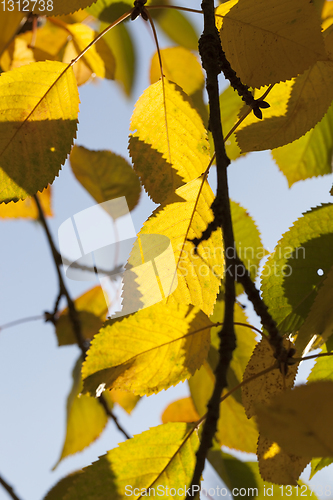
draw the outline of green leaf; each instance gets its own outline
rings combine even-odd
[[[312,177],[321,176],[332,172],[331,162],[333,151],[333,106],[332,104],[324,117],[313,129],[309,131],[302,137],[292,143],[272,151],[273,157],[282,173],[286,176],[289,187],[298,181]]]
[[[168,196],[185,183],[197,178],[205,171],[210,161],[209,146],[206,130],[198,113],[192,106],[187,95],[176,85],[164,79],[149,87],[137,101],[131,121],[130,129],[134,132],[130,135],[129,150],[134,164],[134,168],[140,177],[145,189],[154,202],[159,203],[165,202]]]
[[[207,356],[209,347],[211,322],[200,310],[192,306],[179,305],[167,306],[163,302],[139,311],[135,314],[107,324],[93,340],[84,363],[82,371],[84,382],[84,391],[95,395],[97,388],[119,388],[128,390],[138,395],[148,395],[169,387],[191,376],[200,367]]]
[[[55,62],[37,62],[0,75],[0,92],[1,96],[0,105],[0,176],[1,190],[0,201],[6,201],[23,199],[44,189],[48,183],[52,183],[70,151],[76,132],[79,101],[77,87],[72,68],[64,63]]]
[[[311,471],[310,478],[311,480],[314,475],[325,467],[331,465],[333,462],[333,458],[331,457],[328,457],[324,458],[316,458],[312,459],[311,464]]]
[[[270,313],[278,324],[282,333],[297,331],[304,322],[315,299],[318,289],[322,284],[333,264],[333,258],[331,250],[333,243],[333,204],[327,204],[315,208],[302,215],[284,235],[267,261],[262,272],[261,287],[263,294],[263,299],[268,307]],[[316,272],[321,269],[324,273],[323,277]],[[295,345],[298,350],[298,340]]]
[[[63,478],[57,483],[53,486],[51,490],[49,490],[43,500],[63,500],[64,497],[70,487],[72,486],[79,475],[83,472],[79,470],[79,471],[74,472]]]
[[[60,457],[53,470],[57,467],[63,458],[81,451],[97,439],[107,424],[108,418],[104,409],[97,398],[87,396],[80,394],[82,389],[81,372],[81,367],[82,361],[80,356],[75,366],[72,374],[73,380],[73,385],[67,401],[67,424],[66,437]]]
[[[156,20],[166,35],[175,43],[187,49],[197,51],[198,49],[198,35],[195,29],[183,13],[174,9],[165,8],[156,18]],[[159,4],[162,2],[156,2]]]
[[[277,4],[275,0],[239,0],[225,15],[222,20],[221,37],[222,46],[228,60],[242,82],[249,86],[258,88],[264,85],[272,84],[289,79],[303,72],[319,59],[323,60],[327,58],[321,31],[320,20],[311,4],[305,3],[301,0],[294,0],[292,4],[287,0],[282,0]]]
[[[178,500],[185,498],[184,489],[185,485],[190,485],[196,460],[195,453],[199,444],[197,433],[194,427],[183,423],[168,423],[151,429],[121,444],[116,448],[110,451],[89,467],[85,468],[83,472],[74,483],[64,500],[110,500],[110,498],[117,500],[125,499],[129,496],[134,500],[149,494],[147,489],[154,488],[150,490],[150,496],[168,495],[169,488],[175,488],[173,499]]]
[[[79,10],[79,9],[83,9],[93,4],[95,0],[52,0],[52,9],[45,8],[45,5],[37,3],[34,9],[34,13],[39,13],[40,15],[53,16],[63,15],[72,13]]]
[[[333,381],[333,367],[332,356],[323,356],[317,358],[315,364],[312,369],[311,372],[307,378],[308,382],[313,382],[323,380],[329,380]],[[325,344],[321,350],[322,355],[328,352]]]
[[[81,146],[74,146],[70,156],[71,167],[76,177],[79,181],[97,202],[100,203],[120,197],[125,196],[130,211],[133,210],[139,200],[141,188],[139,180],[137,176],[129,164],[124,158],[109,151],[95,151],[89,150]]]
[[[125,24],[121,23],[108,32],[103,36],[103,40],[111,49],[116,61],[115,80],[120,83],[126,94],[130,98],[136,74],[136,62],[134,44],[130,32]],[[107,23],[101,23],[100,31],[103,31],[108,25]]]
[[[106,319],[108,308],[103,290],[99,285],[85,292],[73,302],[78,313],[78,317],[81,324],[81,332],[84,339],[91,340],[95,334],[99,331]],[[69,315],[68,306],[59,313],[56,322],[56,333],[59,346],[66,345],[77,344],[77,341]]]
[[[85,10],[97,18],[104,23],[111,24],[122,15],[127,12],[130,11],[133,6],[133,2],[130,0],[99,0]]]

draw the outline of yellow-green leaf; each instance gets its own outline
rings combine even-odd
[[[93,4],[97,0],[45,0],[44,5],[38,1],[34,9],[34,13],[38,13],[41,15],[52,16],[56,16],[68,14],[73,13],[79,9],[83,9]]]
[[[139,179],[129,164],[124,158],[109,151],[96,151],[90,150],[82,146],[74,146],[71,153],[70,158],[71,167],[76,177],[79,181],[97,202],[100,203],[120,197],[125,196],[130,211],[137,205],[140,195],[141,189]]]
[[[220,230],[215,231],[209,239],[199,245],[197,255],[194,251],[194,245],[188,240],[199,237],[213,218],[212,212],[210,208],[214,198],[210,187],[206,181],[202,184],[202,177],[179,188],[174,195],[168,199],[168,204],[157,209],[143,226],[140,235],[149,234],[156,234],[168,236],[172,244],[177,270],[178,286],[171,296],[167,298],[168,304],[172,301],[188,304],[193,304],[201,309],[208,315],[212,313],[224,268],[223,246]],[[132,268],[131,272],[135,277],[136,270]]]
[[[290,485],[297,486],[297,481],[310,459],[293,454],[287,453],[281,449],[278,445],[260,434],[258,442],[258,451],[257,449],[259,471],[263,480],[282,485]]]
[[[287,375],[283,375],[278,367],[246,383],[242,388],[242,399],[248,419],[256,414],[256,405],[259,403],[267,403],[273,398],[284,390],[293,386],[298,367],[297,363],[288,367]],[[274,351],[268,341],[267,337],[263,337],[254,350],[251,358],[244,372],[243,382],[276,364],[276,360],[274,356]],[[292,343],[288,340],[284,338],[284,345],[287,349],[293,347]]]
[[[139,99],[132,116],[130,128],[134,132],[130,135],[129,150],[134,164],[134,168],[140,177],[145,189],[151,198],[157,203],[162,203],[166,201],[167,197],[182,185],[198,177],[206,170],[210,160],[209,145],[206,132],[199,114],[192,106],[187,95],[176,85],[164,79],[150,86]]]
[[[316,359],[315,364],[312,369],[308,377],[308,382],[312,382],[322,380],[329,380],[333,381],[333,369],[332,356],[321,356]],[[328,352],[326,344],[321,349],[321,354],[325,354]]]
[[[292,390],[286,391],[274,397],[269,406],[258,405],[256,411],[260,432],[275,442],[286,452],[309,458],[314,457],[333,457],[333,430],[331,417],[333,410],[333,381],[319,381],[304,385],[298,386]]]
[[[71,68],[61,62],[37,62],[0,75],[0,81],[0,182],[1,186],[0,201],[7,201],[22,199],[44,189],[48,183],[52,183],[70,151],[76,132],[79,100],[76,82]]]
[[[167,306],[163,302],[139,311],[135,314],[107,324],[93,340],[83,366],[82,373],[84,381],[84,390],[94,394],[98,388],[119,388],[128,390],[138,395],[148,395],[169,387],[191,376],[202,364],[207,355],[209,347],[211,322],[202,311],[192,306],[179,305]]]
[[[324,117],[313,129],[309,131],[302,137],[292,143],[277,149],[273,150],[272,155],[277,164],[287,179],[289,187],[296,182],[311,177],[319,176],[331,173],[332,169],[331,162],[333,150],[333,107],[332,104]]]
[[[238,115],[240,111],[243,107],[244,103],[241,98],[235,90],[230,86],[220,95],[220,100],[221,118],[223,126],[223,131],[225,136],[229,133],[238,120]],[[238,158],[241,154],[240,149],[236,141],[235,132],[225,141],[226,152],[230,160],[234,160]]]
[[[196,410],[191,397],[190,397],[180,399],[169,404],[162,414],[161,418],[163,423],[172,422],[195,422],[199,420],[199,416]]]
[[[19,218],[38,219],[39,217],[38,210],[34,199],[30,198],[26,198],[25,200],[21,200],[17,202],[10,202],[6,204],[0,204],[0,219],[15,218]],[[39,194],[38,198],[43,210],[44,214],[49,217],[53,216],[51,205],[51,187],[49,187]]]
[[[333,462],[333,457],[327,457],[325,458],[315,458],[311,460],[311,471],[310,478],[311,480],[314,475],[325,467],[331,465]]]
[[[160,51],[162,62],[164,76],[169,80],[176,83],[187,95],[191,95],[204,88],[204,75],[200,64],[196,56],[190,51],[180,46],[163,49]],[[151,61],[150,74],[150,83],[152,84],[161,79],[161,73],[158,56],[156,51]]]
[[[239,0],[223,18],[221,33],[222,46],[228,60],[242,82],[249,86],[257,88],[264,85],[272,84],[292,78],[306,70],[319,59],[323,60],[327,58],[321,32],[320,19],[312,5],[302,0],[282,0],[278,3],[274,0]]]
[[[191,426],[184,423],[168,423],[151,429],[121,444],[116,448],[110,451],[91,466],[87,467],[70,488],[64,500],[96,500],[96,496],[101,500],[109,500],[113,498],[119,500],[126,500],[129,496],[134,500],[146,496],[155,497],[164,496],[168,497],[171,488],[175,488],[172,495],[175,500],[185,499],[186,494],[185,485],[190,486],[196,460],[195,453],[199,445],[197,431]]]
[[[81,359],[80,357],[73,370],[73,385],[67,401],[67,424],[66,437],[60,457],[54,468],[56,468],[61,460],[66,457],[81,451],[95,441],[101,433],[106,425],[108,418],[104,409],[97,398],[79,394],[82,388],[81,375]]]
[[[158,16],[156,16],[156,20],[167,36],[178,45],[190,50],[198,50],[198,36],[193,26],[181,11],[174,9],[164,8],[166,9],[161,10]],[[157,4],[162,4],[158,0]]]
[[[78,312],[78,316],[81,323],[82,335],[84,339],[90,340],[100,329],[106,319],[108,308],[103,290],[100,286],[96,286],[83,294],[74,301],[75,307]],[[56,322],[56,333],[59,346],[64,345],[76,344],[77,342],[69,316],[68,306],[60,312]]]

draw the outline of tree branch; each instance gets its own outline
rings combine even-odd
[[[227,385],[227,371],[232,357],[232,353],[236,346],[236,341],[234,329],[235,277],[235,261],[233,257],[235,251],[235,247],[228,189],[227,170],[230,161],[226,154],[223,137],[219,101],[218,75],[221,71],[220,63],[222,50],[218,32],[215,25],[214,0],[203,0],[201,5],[204,15],[204,30],[199,42],[199,50],[203,66],[206,71],[206,86],[208,95],[210,112],[209,124],[213,137],[216,155],[217,177],[218,182],[216,197],[212,205],[214,216],[214,221],[208,228],[209,234],[220,226],[222,228],[224,247],[232,250],[230,259],[230,252],[225,252],[228,272],[225,277],[225,310],[222,329],[219,333],[220,340],[219,355],[219,361],[215,373],[216,380],[213,393],[207,407],[207,417],[203,429],[200,446],[197,452],[197,459],[190,491],[199,486],[207,454],[212,445],[213,439],[216,432],[220,409],[220,400],[222,391]],[[193,240],[197,247],[201,240]],[[201,238],[206,239],[204,233],[208,234],[206,229]]]
[[[12,498],[14,500],[20,500],[20,499],[15,493],[12,487],[0,476],[0,483],[3,487],[9,494]]]
[[[34,195],[34,199],[37,207],[40,221],[45,231],[52,254],[59,282],[59,294],[56,302],[55,311],[62,295],[65,296],[67,301],[69,316],[73,328],[77,343],[82,353],[83,359],[85,359],[87,351],[87,347],[86,342],[82,334],[81,323],[74,302],[70,296],[63,279],[60,267],[62,264],[60,254],[56,248],[46,221],[45,215],[42,208],[37,195]],[[122,432],[126,439],[130,438],[129,434],[121,427],[117,419],[113,413],[109,408],[102,395],[98,399],[100,403],[103,407],[107,415],[113,419],[118,429]]]

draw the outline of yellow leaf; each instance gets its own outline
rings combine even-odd
[[[289,366],[287,374],[284,377],[278,367],[266,373],[245,384],[242,388],[242,399],[246,414],[250,418],[256,414],[256,405],[259,403],[267,403],[273,398],[283,391],[292,387],[297,373],[298,363]],[[266,336],[257,345],[254,350],[251,358],[245,370],[243,378],[244,383],[248,379],[268,368],[273,366],[276,362],[273,349],[270,345]],[[293,346],[289,340],[284,339],[284,345],[287,349]]]
[[[155,393],[190,377],[202,364],[208,352],[210,340],[210,332],[211,322],[202,312],[193,306],[157,304],[151,307],[139,311],[135,314],[107,324],[93,340],[83,366],[82,373],[84,380],[84,390],[94,394],[98,388],[119,388],[130,391],[138,395]]]
[[[82,386],[80,371],[81,367],[81,357],[77,362],[73,372],[73,385],[67,401],[67,426],[65,442],[59,460],[53,469],[55,469],[61,460],[66,457],[81,451],[97,439],[103,430],[107,422],[108,418],[104,409],[98,400],[89,396],[80,394]]]
[[[101,39],[88,50],[83,57],[86,64],[97,77],[110,79],[114,79],[115,67],[115,62],[114,57],[110,49],[103,39]],[[84,50],[96,37],[99,34],[86,25],[81,23],[71,24],[66,26],[72,37],[72,41],[78,54]],[[69,62],[71,61],[64,58],[64,62]]]
[[[172,422],[189,422],[187,423],[195,422],[200,418],[196,410],[191,397],[187,397],[170,403],[164,411],[161,417],[163,423]]]
[[[137,396],[127,391],[119,389],[113,389],[109,391],[107,391],[109,395],[111,400],[115,403],[119,405],[129,414],[131,414],[132,410],[133,410],[140,399],[140,396]]]
[[[186,94],[191,95],[197,91],[203,89],[204,85],[204,75],[200,64],[196,56],[188,50],[179,46],[177,47],[168,48],[160,50],[162,61],[164,74],[166,78],[181,87]],[[152,84],[161,79],[161,73],[158,56],[156,51],[151,61],[150,74],[150,83]]]
[[[6,219],[7,218],[25,218],[38,219],[39,216],[36,204],[33,199],[29,197],[24,200],[16,202],[10,202],[6,204],[0,204],[0,218]],[[53,215],[51,207],[51,186],[50,186],[41,193],[40,193],[38,197],[44,213],[46,216],[50,217]]]
[[[130,212],[137,205],[140,195],[141,187],[138,177],[129,164],[124,158],[109,151],[95,151],[89,150],[81,146],[74,146],[70,156],[71,167],[76,177],[79,181],[97,202],[100,203],[120,197],[125,196]]]
[[[73,65],[73,72],[78,86],[82,85],[89,81],[92,77],[92,71],[86,63],[83,57]],[[73,41],[71,39],[67,44],[63,53],[63,59],[62,57],[63,62],[68,63],[74,59],[78,56],[78,52]]]
[[[11,12],[6,10],[1,12],[0,21],[0,56],[11,41],[12,38],[18,30],[20,23],[24,17],[24,13],[20,12],[16,10]]]
[[[266,98],[271,107],[264,112],[264,120],[258,121],[252,113],[244,120],[236,134],[238,144],[243,152],[277,148],[298,139],[316,125],[326,113],[333,99],[333,57],[332,60],[318,61],[301,75],[294,79],[274,86]],[[333,49],[333,31],[324,39],[328,51]],[[261,89],[260,93],[256,91],[255,98],[259,97],[265,89]]]
[[[245,413],[243,405],[238,402],[231,394],[220,405],[220,415],[216,437],[221,446],[224,445],[230,448],[250,453],[255,453],[258,439],[258,432],[254,419],[248,420]],[[194,404],[200,416],[203,416],[207,411],[207,405],[212,394],[215,382],[215,377],[212,369],[206,361],[202,368],[189,379],[189,384]]]
[[[82,332],[82,336],[86,339],[90,340],[100,329],[106,319],[108,308],[103,290],[100,286],[96,286],[83,294],[74,301],[75,306],[78,313],[81,324]],[[65,345],[76,344],[77,342],[69,316],[68,306],[59,313],[56,323],[56,333],[58,340],[58,345]]]
[[[142,497],[157,498],[161,497],[181,500],[185,498],[186,492],[185,487],[189,488],[194,470],[196,457],[195,456],[199,443],[196,428],[184,423],[168,423],[151,429],[128,440],[109,452],[83,471],[68,491],[65,500],[83,500],[106,499],[125,500],[129,498],[136,500]]]
[[[84,9],[89,6],[93,4],[97,0],[45,0],[44,3],[37,2],[33,12],[41,15],[52,16],[57,16],[74,13],[80,9]]]
[[[198,178],[179,188],[173,196],[168,199],[168,204],[157,209],[149,219],[144,224],[140,234],[155,234],[168,236],[172,244],[177,270],[178,286],[171,296],[166,299],[169,304],[173,301],[180,303],[193,304],[200,308],[208,315],[212,313],[224,268],[223,246],[220,230],[214,232],[208,240],[199,245],[197,255],[194,251],[194,245],[188,240],[201,235],[213,217],[210,207],[214,198],[210,187],[205,180],[201,192],[202,178]],[[136,269],[131,268],[131,272],[135,275]]]
[[[320,20],[315,10],[311,4],[302,0],[282,0],[278,3],[274,0],[239,0],[226,14],[223,18],[221,32],[221,40],[222,46],[228,60],[242,82],[249,86],[258,88],[262,86],[287,80],[303,72],[319,59],[323,60],[327,58],[321,31]]]
[[[332,423],[333,401],[333,381],[319,381],[300,386],[275,396],[268,406],[258,405],[256,413],[260,432],[275,442],[286,452],[305,457],[333,457],[333,432]]]
[[[199,114],[192,106],[187,95],[176,85],[164,79],[150,86],[139,99],[132,116],[130,128],[133,132],[130,137],[129,150],[134,164],[134,168],[140,177],[145,189],[151,198],[157,203],[162,203],[166,201],[167,197],[182,185],[200,176],[206,169],[210,161],[209,146],[206,132]]]
[[[0,75],[0,172],[0,201],[17,201],[44,189],[48,183],[53,181],[71,148],[76,132],[79,100],[75,79],[71,68],[61,62],[37,62]]]
[[[308,463],[309,459],[285,452],[275,443],[261,435],[259,436],[257,453],[258,457],[258,462],[260,474],[263,480],[282,485],[292,485],[296,486],[300,475]]]

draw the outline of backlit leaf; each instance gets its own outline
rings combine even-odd
[[[246,383],[242,388],[242,399],[246,414],[250,418],[256,414],[256,405],[259,403],[267,403],[273,398],[284,390],[293,386],[299,364],[288,366],[288,371],[286,375],[283,375],[278,367]],[[273,349],[265,336],[257,345],[254,350],[251,358],[245,370],[243,379],[244,383],[248,379],[273,366],[276,362]],[[287,349],[293,346],[291,342],[284,338],[284,345]]]
[[[333,150],[333,107],[332,104],[328,111],[324,117],[313,129],[309,131],[302,137],[295,141],[280,148],[273,150],[272,155],[277,164],[287,179],[289,187],[294,183],[300,180],[312,177],[328,174],[332,172],[331,162]]]
[[[287,452],[310,458],[315,457],[328,457],[333,455],[333,431],[331,417],[333,409],[333,381],[322,381],[300,386],[275,396],[269,406],[257,405],[257,418],[260,431],[269,438],[276,442],[281,448]]]
[[[101,21],[109,25],[117,19],[126,12],[130,11],[133,6],[133,2],[130,0],[99,0],[86,9],[88,12],[97,18]]]
[[[194,254],[194,245],[188,240],[199,236],[213,217],[210,207],[213,200],[213,194],[210,187],[205,180],[201,192],[202,178],[199,178],[177,189],[175,195],[169,198],[166,206],[160,206],[144,224],[140,234],[158,234],[167,236],[171,241],[177,269],[178,286],[171,296],[167,298],[168,304],[172,301],[188,304],[193,304],[201,309],[208,315],[212,313],[224,268],[223,248],[220,230],[215,231],[208,240],[199,245],[198,254]],[[136,269],[132,269],[133,274]]]
[[[325,458],[316,458],[312,459],[311,464],[311,470],[310,479],[318,472],[324,468],[324,467],[328,466],[333,463],[333,458],[331,457],[327,457]]]
[[[108,391],[110,399],[115,403],[116,403],[122,407],[129,415],[132,411],[136,406],[140,399],[140,396],[135,395],[127,391],[119,389],[113,389],[109,391]]]
[[[79,319],[81,323],[82,335],[84,339],[90,340],[100,329],[106,319],[108,308],[102,288],[100,286],[96,286],[83,294],[74,301],[75,307],[78,312]],[[76,344],[77,342],[69,316],[68,307],[67,307],[60,312],[56,322],[56,333],[58,340],[58,345],[65,345]]]
[[[322,380],[329,380],[333,381],[333,367],[332,356],[323,356],[317,358],[315,364],[312,369],[307,379],[309,383]],[[327,353],[327,347],[324,345],[321,350],[321,354]]]
[[[73,13],[79,9],[83,9],[93,4],[95,0],[54,0],[49,4],[49,8],[45,7],[47,0],[45,0],[45,5],[37,3],[34,9],[34,13],[38,13],[41,15],[52,16],[56,16],[68,14]]]
[[[204,88],[204,75],[200,64],[196,56],[188,50],[180,46],[163,49],[160,52],[162,60],[164,76],[169,80],[176,83],[189,96]],[[161,72],[157,52],[156,51],[151,61],[150,74],[150,83],[152,84],[161,79]]]
[[[73,71],[78,87],[88,82],[92,79],[92,72],[91,70],[82,57],[79,61],[77,61],[73,67]],[[78,51],[72,39],[67,44],[63,53],[63,62],[68,63],[74,59],[78,56]]]
[[[287,0],[282,0],[277,4],[275,0],[261,0],[254,2],[250,0],[239,0],[223,18],[221,33],[222,46],[228,60],[242,82],[249,86],[257,88],[264,85],[272,84],[289,79],[304,71],[319,59],[326,59],[325,49],[321,32],[320,20],[312,5],[301,0],[295,0],[291,3]]]
[[[282,485],[290,485],[297,486],[297,481],[310,459],[293,454],[289,454],[285,452],[275,443],[260,434],[258,442],[258,448],[257,452],[258,458],[258,463],[260,474],[263,480]]]
[[[238,115],[240,111],[243,107],[244,103],[241,98],[235,90],[230,86],[220,95],[220,100],[221,118],[223,126],[223,131],[225,136],[226,136],[238,120]],[[230,160],[234,160],[238,158],[241,154],[240,149],[236,141],[235,132],[226,140],[225,145],[227,154]]]
[[[254,420],[248,420],[245,413],[243,405],[236,400],[231,394],[220,405],[220,417],[218,423],[218,428],[216,438],[220,445],[224,445],[230,448],[250,453],[255,453],[257,448],[258,432]],[[207,406],[213,390],[215,381],[215,377],[212,369],[206,361],[201,369],[190,378],[188,382],[195,407],[201,418],[207,411]]]
[[[156,19],[159,25],[170,39],[178,45],[190,50],[198,50],[198,36],[193,26],[181,11],[177,11],[176,9],[169,9],[167,8],[162,10],[160,15]]]
[[[189,101],[188,96],[178,87],[164,79],[150,86],[139,99],[132,116],[130,128],[133,132],[130,137],[129,144],[129,150],[134,164],[134,168],[140,177],[145,189],[151,198],[157,203],[163,203],[169,195],[182,185],[200,176],[206,169],[210,161],[209,146],[206,131],[199,115]]]
[[[190,485],[196,460],[195,453],[199,444],[196,429],[184,423],[168,423],[151,429],[119,445],[83,471],[65,497],[64,500],[104,500],[121,500],[130,497],[135,500],[144,495],[149,495],[148,491],[150,487],[150,497],[169,496],[166,492],[175,487],[174,500],[180,500],[186,497],[184,490],[185,485]]]
[[[81,374],[81,357],[76,364],[72,374],[73,380],[73,385],[67,401],[67,426],[65,442],[59,459],[54,468],[56,468],[61,460],[66,457],[81,451],[95,441],[101,433],[106,425],[108,418],[104,409],[97,398],[79,394],[82,389]]]
[[[76,133],[79,100],[77,88],[72,69],[60,62],[37,62],[0,75],[0,167],[0,180],[1,186],[0,201],[7,201],[22,199],[41,190],[53,181],[69,152]]]
[[[107,324],[93,340],[87,355],[82,371],[84,382],[84,390],[94,394],[102,383],[104,388],[119,388],[131,391],[135,394],[140,395],[155,393],[176,384],[192,375],[202,364],[207,355],[210,341],[210,331],[211,321],[199,310],[191,306],[180,305],[168,306],[160,303],[139,311],[135,314]]]
[[[5,10],[1,12],[0,23],[0,56],[11,41],[12,37],[15,35],[24,16],[24,13],[20,12],[16,10],[12,12]]]
[[[161,418],[163,423],[172,422],[195,422],[200,418],[196,410],[191,397],[190,397],[180,399],[169,404],[162,414]]]
[[[125,196],[130,211],[137,205],[140,195],[141,189],[139,179],[129,164],[124,158],[109,151],[96,151],[90,150],[81,146],[74,146],[70,156],[71,167],[76,177],[79,181],[97,202],[100,203],[120,197]]]
[[[38,219],[39,217],[38,210],[34,199],[29,197],[24,200],[21,200],[17,202],[10,202],[6,204],[0,204],[0,219],[15,218],[19,218]],[[39,194],[38,198],[43,210],[44,214],[49,217],[53,216],[51,205],[51,187],[49,187]]]
[[[306,213],[296,221],[290,229],[285,233],[266,263],[262,272],[262,284],[263,298],[279,328],[282,333],[297,331],[303,323],[307,316],[319,289],[333,264],[333,258],[331,250],[333,243],[333,205],[327,204],[315,208]],[[295,346],[301,352],[298,339]],[[324,275],[318,274],[318,270],[323,270]]]

